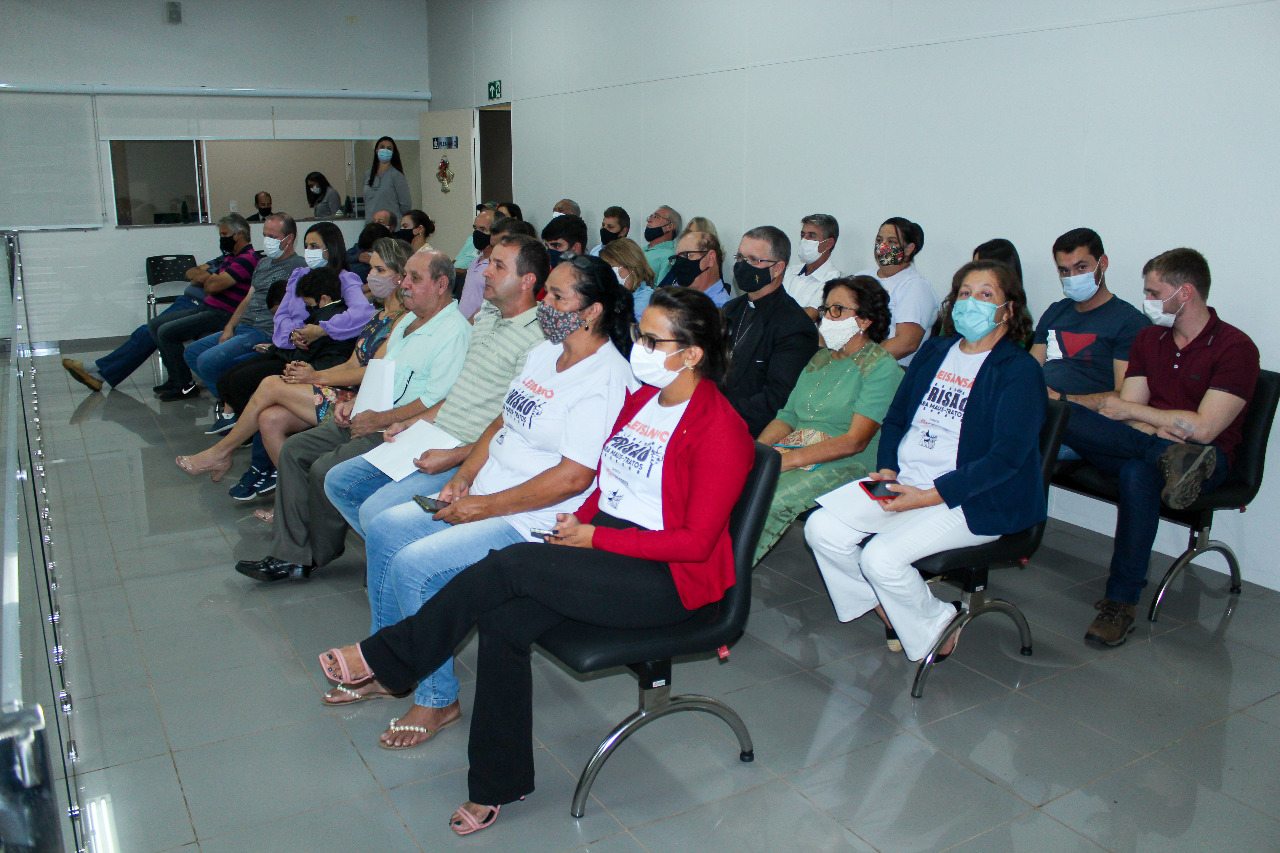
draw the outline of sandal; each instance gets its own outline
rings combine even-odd
[[[393,718],[390,722],[387,731],[391,733],[408,732],[415,732],[427,735],[415,742],[401,746],[393,746],[388,744],[379,737],[377,745],[381,748],[394,751],[414,748],[426,743],[441,731],[457,723],[462,719],[460,715],[446,722],[435,729],[420,726],[406,725],[398,725],[399,718]],[[491,819],[485,826],[492,822]]]
[[[274,524],[274,509],[262,508],[260,509],[254,510],[253,515],[260,521],[267,524]]]
[[[177,456],[174,463],[185,472],[193,476],[209,473],[213,482],[219,482],[231,468],[233,462],[228,458],[224,465],[198,468],[193,465],[191,456]]]
[[[354,649],[359,663],[363,668],[363,672],[357,673],[352,669],[343,653],[343,649],[333,648],[319,655],[319,660],[326,675],[329,679],[350,686],[359,686],[373,678],[373,673],[364,658],[359,645],[344,647],[348,649]],[[333,674],[336,668],[337,674]]]
[[[368,678],[365,682],[353,685],[338,684],[322,696],[322,704],[333,707],[355,704],[366,700],[379,699],[401,699],[409,697],[412,691],[394,694],[384,690],[377,690],[366,693],[360,693],[351,687],[359,688],[371,683],[375,680]]]
[[[954,635],[951,651],[944,653],[939,652],[934,658],[935,663],[941,662],[947,659],[950,655],[954,653],[958,647],[960,633]],[[963,606],[961,602],[953,600],[952,604],[958,614],[962,612]]]
[[[889,651],[896,653],[902,652],[903,647],[899,638],[895,630],[891,627],[885,625],[885,631],[886,645]]]
[[[449,827],[458,835],[467,835],[489,827],[496,821],[500,810],[500,806],[492,806],[488,816],[482,820],[470,812],[464,804],[453,813],[449,821]]]

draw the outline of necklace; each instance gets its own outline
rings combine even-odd
[[[816,418],[818,412],[825,404],[844,383],[848,376],[855,371],[861,374],[861,366],[857,356],[868,349],[865,344],[847,357],[850,361],[849,365],[841,376],[821,398],[814,402],[814,397],[822,385],[821,380],[812,388],[805,402],[805,406],[810,418]],[[824,370],[828,367],[838,364],[845,359],[834,359],[819,369]]]

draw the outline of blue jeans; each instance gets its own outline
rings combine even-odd
[[[359,456],[343,462],[330,470],[325,479],[325,492],[333,506],[340,512],[355,532],[367,539],[366,531],[380,514],[396,506],[411,502],[415,495],[429,496],[438,493],[456,473],[456,467],[435,475],[416,472],[397,483],[379,469]]]
[[[1158,526],[1164,480],[1159,468],[1159,458],[1174,442],[1143,432],[1118,421],[1114,421],[1073,402],[1063,443],[1069,445],[1084,459],[1107,474],[1118,477],[1117,526],[1105,597],[1125,603],[1137,604],[1146,585],[1151,553]],[[1202,491],[1209,491],[1222,483],[1228,474],[1228,463],[1222,451],[1215,447],[1217,456],[1214,472],[1202,485]]]
[[[151,328],[151,324],[164,318],[174,319],[179,313],[186,313],[198,308],[200,303],[184,295],[179,297],[153,320],[136,328],[125,343],[95,362],[95,366],[105,381],[114,387],[119,385],[138,368],[158,349]]]
[[[366,537],[368,594],[373,618],[371,634],[414,614],[458,573],[495,551],[514,543],[527,541],[504,517],[498,517],[457,525],[435,520],[416,503],[410,502],[381,513],[368,529]],[[453,669],[453,659],[449,658],[436,670],[419,682],[413,702],[424,707],[445,707],[457,700],[458,682]]]
[[[188,344],[183,357],[187,365],[210,391],[216,393],[217,380],[229,368],[255,354],[253,348],[257,344],[271,342],[271,336],[243,323],[236,327],[233,338],[220,344],[221,330]]]

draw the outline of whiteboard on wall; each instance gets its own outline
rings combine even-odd
[[[85,95],[3,94],[0,98],[0,229],[100,227],[104,224],[101,178],[91,96]]]

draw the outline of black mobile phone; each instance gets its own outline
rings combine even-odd
[[[530,534],[541,539],[545,539],[546,537],[555,538],[559,538],[553,529],[534,529],[530,528]]]
[[[890,491],[887,487],[890,485],[897,485],[897,481],[893,480],[883,480],[881,481],[862,481],[860,484],[864,491],[874,500],[880,501],[889,500],[899,497],[901,493]]]
[[[413,499],[424,511],[433,514],[438,511],[449,505],[447,502],[442,502],[436,499],[420,495],[415,495]]]

